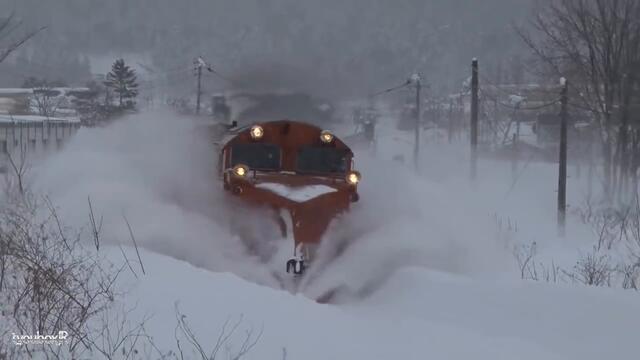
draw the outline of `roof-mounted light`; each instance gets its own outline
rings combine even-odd
[[[331,132],[327,130],[323,130],[321,133],[320,138],[323,143],[330,143],[334,140],[334,136]]]
[[[251,138],[255,140],[257,140],[261,139],[264,135],[264,129],[259,125],[255,125],[251,128],[250,132]]]

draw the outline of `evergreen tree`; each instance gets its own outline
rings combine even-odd
[[[133,101],[138,94],[138,88],[137,77],[134,70],[125,64],[124,59],[118,59],[112,66],[112,70],[107,75],[104,84],[107,88],[112,89],[119,97],[119,105],[121,108],[125,106],[133,106]]]

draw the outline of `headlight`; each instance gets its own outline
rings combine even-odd
[[[333,141],[334,137],[334,135],[330,132],[327,130],[325,130],[321,132],[320,138],[322,142],[326,143],[330,143]]]
[[[234,176],[235,175],[239,177],[243,177],[247,176],[249,172],[249,168],[245,165],[238,164],[233,169]]]
[[[252,139],[257,140],[261,139],[262,138],[264,134],[264,130],[261,126],[257,125],[255,125],[251,128],[250,133]]]
[[[359,172],[355,171],[352,171],[348,173],[346,179],[347,182],[352,185],[356,185],[360,182],[361,178],[361,174]]]

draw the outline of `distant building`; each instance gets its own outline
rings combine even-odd
[[[548,144],[557,145],[560,141],[560,135],[561,119],[560,114],[554,112],[550,113],[545,113],[537,114],[537,119],[532,128],[536,136],[536,141],[538,145],[550,145]],[[578,135],[575,119],[574,117],[569,117],[568,122],[567,132],[568,137],[573,138]]]
[[[6,162],[8,154],[18,154],[25,151],[35,157],[58,150],[80,127],[80,119],[74,109],[74,101],[79,93],[81,97],[89,89],[57,88],[47,89],[45,95],[42,89],[0,89],[0,170]],[[44,101],[38,96],[46,96],[47,106],[50,106],[55,116],[44,116],[39,114]]]
[[[0,115],[0,160],[10,153],[17,153],[21,151],[28,151],[39,155],[57,150],[61,148],[66,140],[70,138],[80,127],[80,121],[67,118],[49,118],[33,115],[12,116]]]
[[[29,114],[30,110],[30,102],[33,95],[33,89],[24,89],[16,88],[14,89],[0,88],[0,115],[15,114]]]

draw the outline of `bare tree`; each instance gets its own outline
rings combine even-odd
[[[33,100],[38,110],[39,115],[49,118],[56,116],[59,108],[63,103],[64,101],[63,97],[57,96],[58,92],[50,87],[49,85],[44,85],[34,89]]]
[[[7,151],[7,157],[11,171],[6,176],[6,183],[5,196],[9,199],[13,199],[15,194],[13,190],[14,185],[17,186],[18,194],[24,198],[26,191],[25,181],[26,175],[30,168],[28,162],[28,148],[26,143],[21,139],[18,153],[17,154],[13,151]]]
[[[20,21],[15,19],[15,13],[12,12],[9,16],[3,19],[0,19],[0,41],[8,40],[8,44],[4,46],[0,47],[0,64],[12,53],[34,36],[45,29],[47,27],[42,27],[36,30],[31,31],[21,35],[11,37],[22,24]]]
[[[638,78],[638,64],[640,60],[640,9],[640,3],[636,0],[539,0],[537,10],[531,24],[536,34],[530,34],[520,28],[520,35],[542,64],[545,71],[555,78],[562,76],[569,78],[573,87],[572,92],[573,106],[590,111],[599,126],[603,146],[604,170],[605,178],[604,185],[605,195],[612,197],[616,184],[616,167],[625,163],[628,139],[628,124],[623,105],[635,89],[635,82]]]
[[[203,360],[216,360],[220,354],[221,350],[225,350],[227,359],[236,360],[240,360],[256,346],[262,335],[263,329],[256,333],[252,328],[245,330],[244,334],[241,338],[240,346],[236,349],[232,349],[230,343],[243,321],[242,315],[235,322],[228,319],[224,323],[213,348],[209,351],[206,350],[202,342],[198,340],[196,335],[188,324],[186,315],[181,313],[176,302],[175,309],[177,324],[174,335],[179,357],[181,360],[185,359],[184,349],[180,342],[179,332],[190,343],[194,353],[194,356]],[[186,357],[190,359],[195,357]]]

